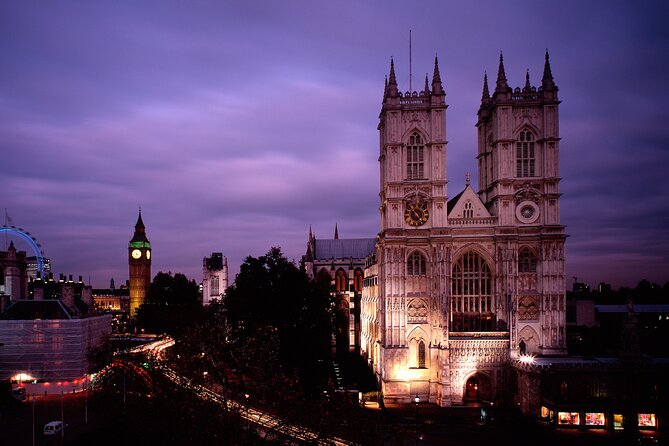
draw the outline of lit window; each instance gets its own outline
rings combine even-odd
[[[622,414],[613,414],[613,426],[614,430],[623,430],[624,428],[624,418]]]
[[[420,340],[418,344],[417,355],[418,353],[418,368],[425,368],[426,366],[426,350],[424,341]]]
[[[585,425],[594,426],[604,426],[605,424],[605,414],[600,412],[595,413],[591,413],[587,412],[586,411],[584,419],[585,421]]]
[[[424,179],[424,148],[421,136],[416,131],[409,137],[409,143],[407,146],[407,179]]]
[[[217,276],[213,276],[210,280],[210,296],[218,296],[219,294],[219,279]]]
[[[451,331],[494,331],[496,326],[495,308],[493,308],[492,291],[492,274],[484,258],[475,252],[469,251],[462,256],[454,263],[452,275]]]
[[[420,252],[414,251],[409,257],[407,265],[407,269],[408,275],[412,276],[416,276],[425,275],[426,271],[426,263],[425,258]]]
[[[578,412],[558,412],[558,425],[580,425],[580,416]]]
[[[535,143],[533,134],[529,131],[525,130],[520,133],[519,138],[516,144],[517,177],[535,177]]]
[[[642,413],[638,413],[638,426],[641,427],[656,427],[656,419],[655,414]]]
[[[363,284],[363,274],[362,269],[358,268],[355,270],[354,277],[354,288],[355,292],[362,292]]]
[[[347,288],[347,279],[346,274],[343,269],[339,269],[336,274],[335,281],[335,286],[336,292],[343,292],[348,291]]]

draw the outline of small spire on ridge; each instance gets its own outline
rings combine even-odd
[[[503,55],[500,51],[500,57],[499,62],[498,73],[495,92],[502,92],[508,90],[508,86],[506,77],[505,72],[503,60]]]
[[[487,102],[490,98],[489,89],[488,85],[487,72],[484,72],[483,92],[482,93],[482,102]]]
[[[442,82],[440,76],[438,62],[438,57],[435,55],[434,69],[432,83],[432,93],[435,95],[442,95],[444,94]]]
[[[545,62],[543,75],[542,82],[542,89],[545,91],[556,91],[557,89],[553,79],[549,58],[548,48],[546,49],[545,58]]]

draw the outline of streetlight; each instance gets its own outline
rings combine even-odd
[[[420,399],[417,393],[414,398],[415,405],[416,409],[416,438],[419,439],[419,416],[418,418],[419,413],[418,410]]]
[[[32,397],[32,445],[35,446],[35,395],[33,392]]]
[[[88,386],[88,375],[86,375],[82,381],[84,386],[85,402],[85,424],[88,424],[88,408],[87,404]]]
[[[61,387],[61,413],[62,431],[61,429],[62,438],[64,438],[65,427],[64,418],[64,411],[63,407],[64,397],[64,393]]]

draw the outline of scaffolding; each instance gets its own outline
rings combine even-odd
[[[38,381],[66,380],[80,377],[88,372],[88,353],[111,334],[111,314],[78,319],[20,320],[0,320],[0,380],[9,380],[20,374]]]

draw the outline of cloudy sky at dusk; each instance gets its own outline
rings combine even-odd
[[[264,1],[125,1],[103,2],[65,1],[2,1],[0,9],[0,203],[14,223],[34,235],[57,273],[82,275],[96,287],[106,287],[113,276],[117,285],[128,279],[127,244],[132,236],[139,206],[153,247],[153,271],[181,272],[200,281],[203,257],[220,250],[228,258],[232,281],[246,255],[259,256],[279,245],[288,258],[298,260],[304,254],[309,226],[321,238],[332,237],[335,222],[342,238],[374,237],[378,230],[378,116],[390,57],[394,58],[401,91],[409,88],[408,34],[412,30],[413,89],[419,89],[437,54],[449,106],[447,113],[449,197],[463,189],[467,171],[476,185],[476,118],[484,71],[494,77],[502,50],[510,86],[523,86],[526,69],[533,85],[539,85],[547,47],[560,98],[562,221],[567,227],[567,281],[633,286],[642,278],[661,283],[669,281],[669,155],[668,92],[669,8],[664,1],[543,1],[501,2],[389,1]]]

